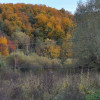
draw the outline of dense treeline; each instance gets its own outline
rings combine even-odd
[[[66,48],[64,48],[65,46],[66,43],[64,42],[68,41],[68,39],[72,38],[73,29],[75,25],[73,21],[74,21],[74,17],[70,12],[63,10],[65,9],[57,10],[53,8],[47,7],[44,5],[40,5],[22,4],[0,4],[0,30],[3,35],[3,33],[6,35],[10,37],[13,41],[18,41],[16,42],[21,44],[17,47],[22,49],[23,43],[28,44],[30,41],[30,43],[34,43],[34,45],[32,45],[30,46],[37,49],[35,51],[40,55],[41,55],[41,51],[44,52],[44,49],[50,54],[50,57],[58,57],[60,56],[60,52],[62,52],[62,56],[66,55],[66,57],[71,56],[71,53],[68,54],[68,50],[67,52],[66,50],[68,47],[69,44],[71,48],[72,43],[68,43]],[[50,41],[52,45],[44,48],[40,48],[40,45],[41,42],[46,42],[47,45],[51,44],[49,43]],[[51,50],[48,51],[48,47],[50,49],[51,47]],[[27,52],[29,48],[27,45]],[[63,48],[65,49],[62,51],[61,51],[62,49]],[[19,37],[23,37],[23,39],[21,38]],[[46,52],[45,54],[42,55],[46,55]],[[35,45],[38,44],[39,44],[39,45]],[[38,42],[40,41],[40,43]],[[37,48],[38,46],[39,48]],[[53,55],[52,53],[53,51]]]
[[[37,5],[21,4],[1,4],[0,7],[0,25],[2,26],[1,29],[6,34],[10,36],[16,31],[20,31],[24,32],[29,35],[32,36],[40,36],[44,38],[52,38],[56,39],[60,38],[64,38],[70,29],[73,25],[73,15],[71,15],[68,11],[67,13],[64,9],[58,10],[57,10],[53,8],[47,7],[44,5]],[[39,34],[38,32],[39,30]]]

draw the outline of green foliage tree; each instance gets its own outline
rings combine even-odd
[[[24,33],[22,32],[15,32],[12,34],[12,38],[15,42],[16,40],[17,45],[18,43],[18,48],[22,49],[25,48],[25,49],[28,54],[29,50],[30,42],[30,37]]]
[[[75,45],[74,52],[76,53],[74,53],[77,58],[81,60],[78,62],[80,62],[85,65],[88,66],[95,66],[93,65],[99,66],[100,52],[100,33],[99,35],[100,31],[99,24],[100,16],[100,12],[97,11],[100,9],[96,8],[96,4],[97,0],[89,0],[87,4],[79,3],[78,6],[75,16],[76,22],[77,24],[75,36]]]

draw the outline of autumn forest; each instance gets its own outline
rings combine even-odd
[[[0,100],[100,100],[100,0],[87,0],[86,3],[80,1],[78,2],[76,10],[74,14],[68,11],[63,8],[59,10],[55,8],[49,7],[45,5],[30,4],[20,3],[15,4],[11,3],[4,4],[0,4]]]

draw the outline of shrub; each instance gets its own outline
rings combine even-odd
[[[0,60],[0,69],[5,68],[6,68],[6,63],[5,62],[1,62]]]
[[[100,91],[95,91],[97,92],[92,92],[86,96],[86,100],[100,100]]]
[[[0,70],[4,70],[8,67],[7,66],[6,62],[5,57],[1,56],[0,59]]]
[[[37,54],[33,53],[27,56],[28,55],[26,55],[22,52],[15,52],[17,53],[13,53],[8,56],[7,60],[9,65],[12,65],[10,66],[14,67],[14,64],[15,54],[17,58],[17,68],[23,69],[26,70],[33,70],[37,69],[41,70],[45,68],[46,68],[61,67],[62,65],[60,61],[61,60],[55,59],[51,59],[46,57],[38,56]]]

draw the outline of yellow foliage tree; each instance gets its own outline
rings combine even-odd
[[[10,55],[9,54],[8,48],[7,41],[6,37],[2,37],[1,35],[0,40],[0,49],[1,55],[6,56]]]
[[[7,44],[7,39],[6,38],[1,36],[0,39],[0,44]]]
[[[46,25],[46,24],[48,21],[48,17],[46,15],[40,14],[36,16],[37,22],[36,26],[40,25],[38,26],[42,25],[40,26]]]
[[[51,58],[55,58],[59,57],[60,53],[60,46],[57,46],[53,47],[55,46],[50,46],[48,50],[50,54]]]
[[[60,46],[57,45],[55,41],[50,39],[46,39],[45,42],[41,42],[37,47],[36,49],[36,53],[41,56],[43,56],[53,58],[58,58],[60,55],[60,50],[61,50]]]
[[[45,54],[48,54],[46,55],[52,58],[56,58],[60,56],[60,46],[56,45],[56,42],[55,41],[50,39],[47,39],[45,40],[46,46],[44,50]]]

